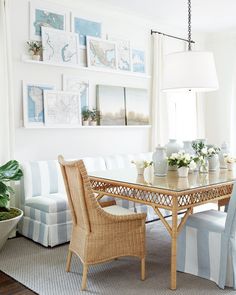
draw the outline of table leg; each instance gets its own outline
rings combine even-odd
[[[177,234],[178,222],[177,207],[177,203],[175,198],[173,201],[172,220],[172,224],[171,243],[171,284],[170,289],[172,290],[176,290],[177,284],[177,275],[176,271],[177,267],[176,265],[177,263]]]

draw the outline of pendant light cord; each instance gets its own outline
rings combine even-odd
[[[191,0],[188,0],[188,50],[190,51],[192,50],[191,37]]]

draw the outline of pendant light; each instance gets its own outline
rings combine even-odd
[[[176,91],[180,90],[182,91],[187,90],[191,91],[202,92],[213,91],[218,89],[218,82],[214,60],[213,53],[204,51],[192,51],[191,30],[191,0],[188,0],[188,51],[178,52],[172,53],[167,55],[164,62],[163,83],[162,91]]]

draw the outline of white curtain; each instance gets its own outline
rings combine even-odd
[[[12,70],[11,58],[12,60],[11,52],[10,39],[9,18],[8,14],[9,8],[9,1],[4,0],[0,0],[0,165],[14,157],[14,116],[13,101]]]
[[[152,121],[151,144],[151,148],[153,151],[158,144],[163,145],[167,142],[168,138],[168,118],[167,101],[165,95],[165,93],[161,91],[162,85],[162,78],[164,58],[164,41],[165,37],[160,34],[152,34],[153,41],[152,39],[153,45],[153,59],[152,82]]]

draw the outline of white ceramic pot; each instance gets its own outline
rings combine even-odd
[[[83,120],[83,126],[89,126],[89,120]]]
[[[97,121],[90,121],[90,125],[92,126],[96,126],[97,125]]]
[[[212,157],[208,159],[209,165],[209,171],[216,171],[218,167],[219,159],[218,155],[213,155]]]
[[[227,163],[227,169],[230,171],[232,171],[234,166],[234,163]]]
[[[32,60],[39,61],[40,61],[41,56],[39,55],[32,55]]]
[[[143,167],[138,167],[136,166],[138,176],[139,175],[143,175],[144,173],[145,168]]]
[[[181,177],[188,177],[189,169],[188,167],[181,167],[177,169],[178,171],[178,176]]]
[[[22,217],[23,215],[23,211],[17,208],[21,213],[20,215],[14,218],[2,221],[0,221],[0,251],[1,249],[7,240],[10,234],[15,228]]]

